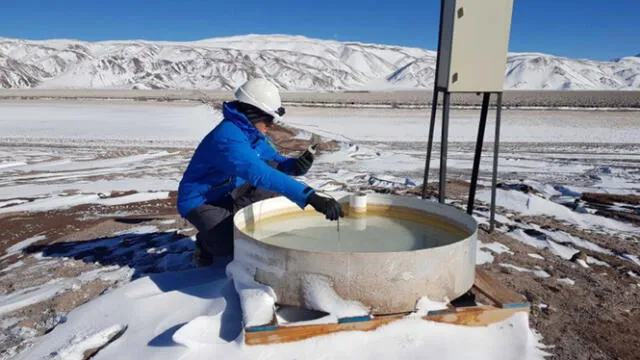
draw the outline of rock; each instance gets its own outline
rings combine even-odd
[[[574,262],[578,262],[578,260],[581,260],[585,262],[587,261],[587,255],[582,251],[578,251],[578,252],[574,254],[570,260],[570,261]]]
[[[529,185],[525,184],[515,184],[497,183],[497,188],[509,190],[514,190],[522,192],[526,194],[530,193],[534,193],[536,192],[534,188]]]
[[[541,240],[545,240],[547,238],[546,234],[534,229],[525,229],[524,232],[528,235]]]

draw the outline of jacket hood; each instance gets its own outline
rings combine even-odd
[[[231,122],[243,131],[248,137],[251,143],[259,139],[265,139],[265,136],[261,133],[258,130],[251,121],[249,121],[245,115],[238,111],[237,107],[239,102],[236,101],[229,102],[223,102],[223,115],[226,120]]]

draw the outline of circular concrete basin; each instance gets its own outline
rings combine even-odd
[[[477,223],[471,216],[453,207],[419,199],[389,195],[368,194],[364,203],[361,197],[345,196],[339,200],[347,211],[347,216],[338,223],[328,221],[310,207],[303,210],[285,198],[280,197],[258,202],[240,210],[234,217],[235,233],[234,258],[252,272],[256,281],[274,288],[278,304],[326,311],[321,303],[346,304],[359,303],[373,314],[387,314],[413,311],[421,298],[426,297],[434,301],[453,300],[468,291],[474,283],[477,234]]]

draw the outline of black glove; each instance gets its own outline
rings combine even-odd
[[[321,213],[325,214],[326,219],[331,220],[338,220],[339,217],[344,217],[344,213],[341,206],[335,199],[328,197],[318,195],[315,192],[308,196],[307,203],[313,207],[317,211]]]
[[[296,161],[292,167],[291,172],[292,175],[297,176],[304,174],[310,169],[312,165],[314,160],[314,156],[312,152],[307,150],[299,157],[298,157]]]

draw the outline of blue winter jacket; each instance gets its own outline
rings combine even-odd
[[[187,168],[179,185],[177,203],[178,211],[183,218],[193,209],[205,203],[215,203],[230,194],[232,190],[247,182],[254,186],[266,189],[283,195],[303,208],[306,204],[307,197],[314,191],[310,188],[287,175],[295,164],[296,158],[287,158],[278,153],[270,143],[270,139],[260,133],[250,121],[241,113],[237,111],[237,102],[223,103],[224,120],[209,133],[199,144]],[[266,162],[278,162],[278,169],[269,166]]]

